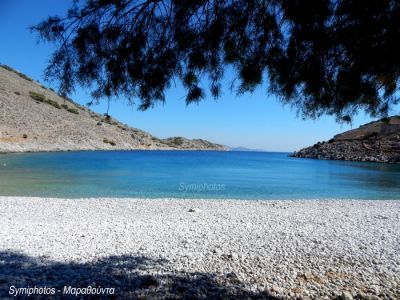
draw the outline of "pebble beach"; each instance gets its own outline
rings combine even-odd
[[[145,199],[67,199],[0,197],[0,298],[14,298],[10,293],[10,287],[45,286],[60,289],[64,286],[81,287],[93,286],[115,288],[115,297],[124,298],[261,299],[400,299],[400,201],[319,200],[267,201],[223,200]]]

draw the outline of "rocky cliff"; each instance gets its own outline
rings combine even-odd
[[[337,135],[332,139],[327,142],[320,142],[310,147],[305,148],[292,154],[293,157],[338,160],[361,161],[371,162],[400,163],[400,116],[395,116],[366,124],[360,127]]]
[[[101,115],[67,98],[62,97],[53,91],[39,84],[25,75],[3,65],[0,69],[0,152],[72,151],[77,150],[132,150],[136,149],[153,150],[226,150],[225,146],[198,139],[191,140],[180,137],[176,137],[165,139],[159,139],[144,131],[130,127],[108,116]]]

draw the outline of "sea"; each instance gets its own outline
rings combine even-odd
[[[84,151],[74,152],[0,154],[0,196],[27,196],[69,198],[115,197],[128,198],[234,199],[265,200],[274,199],[290,200],[297,199],[400,199],[400,165],[373,163],[305,159],[288,157],[289,153],[261,152],[251,152],[175,151]]]

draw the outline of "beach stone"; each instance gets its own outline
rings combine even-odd
[[[305,274],[304,272],[304,278],[307,280],[311,280],[313,277],[311,273],[310,272],[306,272]]]
[[[236,252],[232,252],[229,256],[230,256],[230,258],[234,259],[232,260],[237,260],[239,258],[237,253]]]
[[[380,300],[383,299],[375,295],[371,295],[359,294],[359,298],[363,300]],[[388,297],[388,299],[394,299],[396,298]]]
[[[220,248],[215,248],[215,250],[214,248],[212,252],[215,254],[220,255],[222,252]]]
[[[271,291],[277,293],[277,294],[281,294],[283,291],[283,289],[277,286],[272,286],[271,289]]]
[[[199,299],[264,299],[263,294],[273,294],[274,298],[287,297],[289,292],[296,299],[343,299],[343,292],[350,286],[352,290],[347,292],[344,299],[359,298],[362,291],[384,299],[400,299],[398,290],[400,258],[394,254],[398,251],[397,237],[399,233],[398,215],[400,210],[400,201],[299,200],[285,202],[286,210],[274,208],[270,203],[276,203],[276,207],[282,206],[280,201],[185,200],[101,199],[80,200],[0,197],[0,277],[18,283],[15,277],[32,286],[40,281],[55,285],[64,285],[66,280],[71,285],[85,285],[93,282],[104,287],[108,283],[114,283],[117,290],[116,299],[127,295],[132,299],[176,298]],[[191,208],[197,208],[204,212],[188,218],[181,216]],[[390,216],[384,223],[373,218],[376,214]],[[0,290],[0,299],[9,296]],[[372,259],[380,260],[377,266],[372,263]],[[344,223],[342,217],[344,213],[348,215]],[[182,296],[178,290],[178,286],[182,286]],[[193,218],[197,220],[195,224],[191,222]],[[327,226],[319,226],[322,221]],[[385,236],[384,243],[379,239]],[[376,271],[378,266],[383,272]]]
[[[147,289],[151,288],[155,288],[159,286],[159,282],[158,281],[155,277],[148,275],[146,276],[145,276],[139,280],[138,279],[138,283],[137,283],[139,288]]]
[[[342,293],[339,299],[342,300],[353,300],[353,297],[351,293],[347,291],[346,291],[342,292]]]

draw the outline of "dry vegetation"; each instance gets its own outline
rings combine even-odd
[[[200,140],[190,140],[178,137],[163,140],[155,137],[144,131],[130,127],[109,116],[101,115],[75,102],[70,98],[61,96],[30,78],[12,68],[2,65],[0,69],[0,152],[52,151],[79,150],[102,150],[167,149],[225,150],[223,146],[210,143],[197,142]]]

